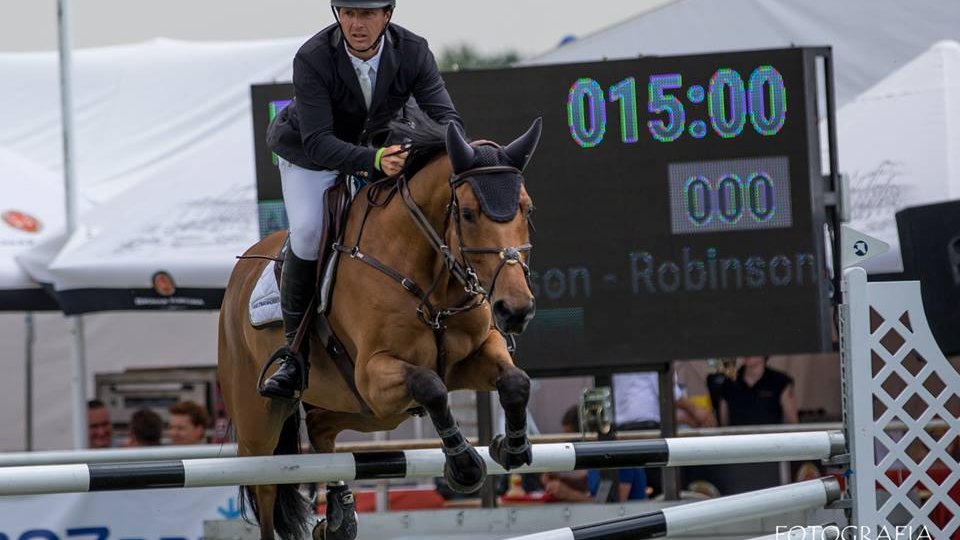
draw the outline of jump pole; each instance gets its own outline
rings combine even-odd
[[[0,469],[7,467],[15,467],[91,463],[99,463],[187,459],[228,458],[237,456],[237,444],[179,445],[129,448],[116,448],[81,450],[58,450],[23,452],[0,453]]]
[[[0,469],[0,495],[18,495],[167,488],[306,483],[397,478],[433,478],[442,476],[445,459],[441,449],[333,454],[317,454],[154,461],[11,467]],[[807,432],[800,433],[750,435],[633,441],[583,442],[533,445],[533,464],[510,471],[520,473],[561,472],[589,469],[733,464],[824,459],[845,452],[844,436],[839,432]],[[476,448],[486,462],[488,474],[506,474],[489,456],[488,448]]]
[[[824,506],[839,499],[841,495],[840,483],[832,476],[820,479],[676,506],[657,511],[619,519],[575,527],[558,529],[509,539],[510,540],[641,540],[686,534],[749,519],[757,519],[793,511],[807,510]],[[785,532],[781,540],[789,538]]]

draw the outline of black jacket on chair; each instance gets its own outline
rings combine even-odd
[[[338,25],[334,24],[319,32],[302,45],[294,59],[293,72],[295,98],[270,124],[267,134],[268,145],[272,151],[289,162],[310,170],[336,170],[366,178],[376,176],[374,164],[376,149],[359,146],[369,135],[387,127],[390,121],[398,116],[410,97],[414,97],[420,109],[437,122],[462,122],[446,90],[435,60],[425,39],[395,24],[388,25],[378,70],[370,111],[366,106],[356,73],[349,57]]]

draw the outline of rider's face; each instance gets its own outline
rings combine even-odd
[[[389,12],[384,9],[372,9],[340,8],[339,14],[343,31],[350,47],[356,51],[362,51],[371,47],[383,31],[389,20]],[[368,52],[375,54],[375,50]]]

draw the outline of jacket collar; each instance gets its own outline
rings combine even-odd
[[[376,109],[385,98],[387,92],[399,68],[399,58],[402,51],[402,40],[396,36],[397,30],[391,22],[384,34],[384,42],[377,74],[377,80],[371,102],[371,110]],[[331,42],[335,49],[334,53],[338,74],[359,102],[364,103],[363,96],[356,73],[349,55],[346,50],[346,44],[339,27],[335,25]]]

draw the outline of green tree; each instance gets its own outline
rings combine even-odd
[[[520,54],[513,50],[492,54],[485,54],[478,51],[472,46],[468,44],[462,44],[457,46],[444,48],[441,53],[438,62],[442,71],[452,71],[489,68],[506,67],[520,60]]]

